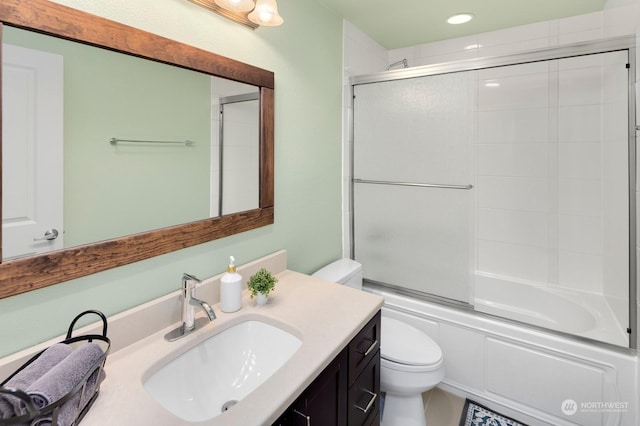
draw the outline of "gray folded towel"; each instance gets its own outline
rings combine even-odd
[[[4,384],[4,387],[19,389],[24,391],[41,377],[73,352],[71,347],[62,343],[52,345],[48,348],[36,359]],[[9,418],[26,413],[26,408],[21,400],[10,395],[0,395],[0,418]]]
[[[27,392],[32,398],[37,407],[41,408],[58,400],[70,392],[74,387],[78,385],[86,374],[97,365],[104,353],[100,346],[95,343],[88,343],[75,350],[61,362],[56,365],[27,388]]]
[[[57,425],[53,425],[53,414],[39,417],[31,422],[30,426],[66,426],[72,424],[79,414],[87,405],[106,376],[104,370],[100,370],[99,376],[97,371],[91,375],[87,382],[84,392],[82,388],[75,393],[73,397],[59,408]]]

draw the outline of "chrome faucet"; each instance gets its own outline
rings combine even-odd
[[[185,336],[195,329],[200,327],[208,322],[213,321],[216,317],[215,313],[210,305],[206,302],[199,299],[195,298],[194,294],[196,285],[202,281],[192,275],[183,272],[182,281],[183,300],[182,307],[182,322],[181,326],[173,330],[164,336],[166,340],[173,341]],[[207,315],[208,318],[195,318],[195,306],[201,307]]]

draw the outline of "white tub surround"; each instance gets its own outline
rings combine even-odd
[[[198,288],[197,297],[212,303],[218,319],[176,342],[166,342],[164,335],[179,324],[180,308],[179,291],[109,318],[109,336],[112,341],[112,352],[108,357],[105,369],[107,376],[101,387],[100,395],[83,421],[83,425],[171,425],[194,424],[176,417],[160,406],[143,388],[143,382],[166,363],[215,334],[245,320],[259,320],[282,328],[302,340],[302,345],[287,363],[264,383],[228,411],[210,420],[196,424],[233,426],[270,425],[281,414],[350,341],[381,307],[383,300],[379,296],[331,283],[286,269],[286,252],[282,251],[237,269],[246,279],[263,266],[274,273],[279,280],[268,304],[257,307],[245,287],[242,310],[232,313],[224,313],[219,308],[218,300],[220,275],[204,281]],[[34,348],[0,359],[0,377],[5,377],[31,354],[59,339],[53,339]],[[89,332],[90,326],[79,330],[78,334]]]
[[[639,358],[632,350],[603,345],[598,345],[508,322],[475,312],[452,308],[407,297],[376,287],[367,285],[367,289],[386,298],[383,315],[404,321],[422,330],[438,343],[442,350],[445,361],[445,377],[439,387],[454,394],[469,397],[532,426],[568,426],[578,424],[582,426],[635,426],[639,424],[638,405],[639,397],[638,378]],[[578,411],[569,415],[563,413],[562,404],[567,400],[575,400]]]

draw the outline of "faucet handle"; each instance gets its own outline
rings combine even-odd
[[[197,282],[195,283],[199,283],[202,281],[196,277],[192,275],[187,273],[183,273],[183,280],[191,280]]]
[[[185,288],[190,287],[194,287],[194,285],[201,282],[201,280],[196,277],[192,275],[187,273],[183,273],[182,279],[183,285]]]

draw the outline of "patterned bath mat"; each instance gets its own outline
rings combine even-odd
[[[473,401],[466,398],[460,421],[459,426],[527,426],[525,424],[495,412]]]

